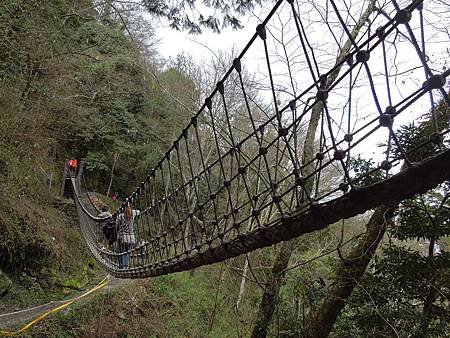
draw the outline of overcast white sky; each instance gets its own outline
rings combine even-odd
[[[249,23],[244,23],[245,27],[240,30],[225,29],[222,33],[218,34],[205,30],[204,34],[194,35],[183,32],[177,31],[167,26],[161,26],[156,29],[156,34],[159,39],[158,48],[159,53],[165,58],[175,57],[179,54],[184,53],[192,55],[194,59],[199,61],[206,58],[210,58],[212,53],[209,49],[215,52],[222,50],[228,50],[234,46],[244,46],[251,37],[256,26],[253,19],[253,24]],[[199,44],[208,46],[207,49]],[[195,43],[196,41],[201,44]]]
[[[265,8],[259,7],[255,8],[253,12],[239,18],[243,28],[235,31],[231,27],[223,28],[220,34],[214,33],[207,29],[203,29],[203,34],[195,35],[184,32],[177,31],[169,27],[168,22],[163,20],[158,20],[159,24],[155,31],[157,36],[160,40],[158,50],[162,56],[166,58],[173,57],[183,52],[189,54],[199,61],[212,56],[211,51],[216,52],[220,50],[229,50],[235,46],[240,50],[248,42],[255,31],[257,24],[259,23],[258,18],[264,19],[270,11],[271,3],[269,1]],[[214,14],[212,10],[206,7],[199,1],[196,5],[201,13]],[[208,46],[208,48],[202,47],[200,44]]]

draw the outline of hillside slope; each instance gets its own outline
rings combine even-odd
[[[1,301],[0,310],[16,309],[48,300],[61,298],[65,294],[77,291],[100,273],[87,251],[77,228],[74,209],[70,201],[54,201],[59,192],[62,170],[65,159],[73,157],[83,160],[89,177],[88,184],[94,190],[105,192],[111,178],[111,170],[115,165],[113,190],[124,196],[159,157],[187,117],[178,111],[156,84],[151,81],[150,67],[154,73],[157,69],[142,58],[138,48],[117,23],[107,19],[99,19],[90,0],[74,1],[7,0],[0,3],[0,30],[4,33],[0,39],[5,47],[0,49],[0,104],[2,111],[0,122],[0,292]],[[174,93],[193,87],[192,81],[179,72],[170,69],[160,73],[161,81]]]

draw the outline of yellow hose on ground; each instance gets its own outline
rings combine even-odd
[[[27,330],[32,326],[37,323],[41,321],[49,315],[53,313],[57,312],[67,307],[73,303],[104,287],[111,281],[107,278],[110,276],[106,276],[99,284],[90,290],[81,295],[69,300],[65,303],[57,307],[42,314],[16,331],[8,331],[0,330],[0,336],[9,337],[23,332]]]

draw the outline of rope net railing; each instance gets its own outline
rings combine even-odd
[[[450,156],[448,150],[448,95],[444,87],[449,71],[437,72],[438,64],[427,55],[425,49],[426,34],[424,1],[401,3],[390,1],[380,9],[374,1],[363,1],[356,20],[349,9],[334,0],[317,1],[327,17],[320,22],[305,19],[314,9],[312,4],[289,0],[278,1],[245,47],[167,152],[112,217],[109,236],[102,229],[109,219],[96,216],[98,212],[83,183],[82,173],[72,180],[77,211],[82,232],[95,258],[109,271],[119,277],[139,278],[184,270],[223,260],[322,228],[343,218],[351,217],[387,202],[398,201],[434,187],[450,177]],[[431,136],[412,146],[405,143],[396,127],[413,122],[429,129]],[[365,172],[356,171],[354,163],[359,157],[368,154],[378,163]],[[249,77],[258,68],[258,77]]]

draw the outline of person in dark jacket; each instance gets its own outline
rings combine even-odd
[[[105,207],[101,207],[101,211],[98,215],[99,219],[100,218],[106,219],[105,220],[99,223],[99,229],[101,234],[99,237],[99,242],[102,246],[102,250],[105,250],[111,246],[113,241],[116,236],[114,236],[114,232],[116,232],[116,230],[111,218],[112,216],[111,212]]]

